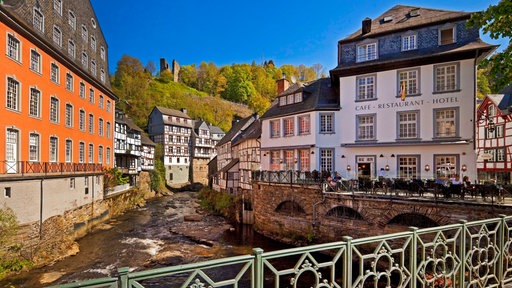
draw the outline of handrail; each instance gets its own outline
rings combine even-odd
[[[128,268],[119,268],[116,285],[112,284],[112,277],[54,286],[67,288],[78,287],[144,287],[144,280],[161,278],[170,287],[252,287],[256,288],[271,287],[303,287],[307,282],[307,287],[406,287],[415,288],[438,287],[504,287],[512,283],[512,215],[496,218],[421,229],[411,227],[409,231],[357,239],[343,236],[343,241],[334,242],[268,252],[255,248],[252,255],[245,255],[136,272],[129,272]],[[101,282],[110,286],[100,286]]]
[[[0,163],[0,176],[8,176],[13,177],[31,175],[44,175],[67,174],[71,174],[87,172],[101,172],[105,170],[102,164],[94,163],[80,163],[58,162],[41,162],[21,161],[13,162],[2,160]]]

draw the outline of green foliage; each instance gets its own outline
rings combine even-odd
[[[0,210],[0,280],[8,273],[21,271],[24,267],[29,267],[33,264],[31,262],[22,258],[20,254],[21,248],[20,244],[14,244],[14,238],[19,228],[17,219],[11,208],[5,207]]]
[[[489,86],[489,81],[487,77],[487,71],[484,69],[478,69],[477,76],[477,98],[482,99],[484,99],[486,95],[491,94],[491,90]]]
[[[510,29],[512,22],[512,1],[502,0],[496,5],[491,5],[483,12],[473,14],[468,23],[469,28],[475,26],[482,29],[484,33],[488,33],[492,39],[509,38],[509,40],[512,36],[512,29]],[[509,45],[499,53],[496,53],[489,58],[482,61],[480,65],[483,68],[488,68],[491,85],[491,90],[494,92],[498,92],[505,87],[512,83],[512,42],[509,41]]]
[[[229,219],[233,220],[235,216],[234,214],[235,210],[235,202],[237,201],[234,197],[227,193],[219,192],[213,190],[208,188],[202,188],[199,193],[199,198],[201,201],[201,206],[209,210],[217,213]]]
[[[154,163],[155,169],[150,171],[150,187],[153,191],[160,192],[165,190],[165,168],[164,164],[161,159],[162,159],[163,155],[163,150],[162,145],[158,144],[155,148],[155,158]]]
[[[108,190],[108,188],[111,188],[116,186],[125,184],[129,182],[129,177],[123,177],[123,176],[122,172],[116,167],[106,169],[104,175],[104,185],[106,189],[104,190]]]

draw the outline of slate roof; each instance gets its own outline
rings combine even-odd
[[[435,25],[435,24],[458,19],[470,19],[472,12],[464,12],[435,9],[426,8],[414,6],[396,5],[371,21],[371,32],[362,35],[362,29],[358,30],[354,33],[339,42],[347,42],[358,41],[365,38],[374,37],[380,34],[384,34],[401,30],[405,30],[417,28],[423,26]],[[419,15],[413,16],[415,10]],[[389,21],[385,21],[385,19],[392,19]]]
[[[311,82],[298,84],[296,83],[280,94],[274,103],[261,117],[261,119],[265,119],[297,114],[318,110],[327,110],[340,109],[339,104],[339,97],[334,88],[332,87],[330,78],[321,78]],[[303,101],[299,103],[290,104],[282,106],[279,105],[279,97],[282,96],[292,94],[298,92],[303,92]]]
[[[156,143],[151,140],[145,133],[142,133],[141,136],[141,144],[147,146],[156,146]]]
[[[157,106],[153,109],[156,109],[162,113],[162,114],[167,115],[179,117],[190,119],[190,117],[185,113],[181,111],[164,107],[158,106]]]
[[[240,158],[234,158],[236,159],[232,159],[228,164],[218,171],[219,172],[226,172],[228,171],[240,162],[239,159]]]
[[[236,140],[236,141],[232,143],[232,147],[238,145],[244,141],[252,139],[256,139],[260,138],[261,134],[261,119],[256,119],[255,121],[250,124]]]
[[[125,117],[125,122],[130,129],[137,131],[142,133],[143,131],[142,129],[135,124],[131,118]]]
[[[212,125],[208,125],[210,130],[211,134],[225,134],[225,133],[220,127]]]
[[[236,137],[238,136],[239,132],[245,130],[249,124],[250,125],[257,117],[258,116],[253,114],[253,115],[237,121],[233,124],[231,128],[217,144],[217,146],[221,146],[231,141],[236,141]]]

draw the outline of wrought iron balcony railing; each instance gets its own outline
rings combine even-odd
[[[100,172],[104,170],[103,164],[91,163],[73,163],[41,162],[19,161],[12,162],[3,160],[5,161],[0,161],[0,177],[4,177],[8,176],[13,177],[19,176],[36,175],[40,174],[44,175],[57,174],[70,174],[94,172]]]

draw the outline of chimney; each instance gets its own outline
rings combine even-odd
[[[180,112],[184,112],[182,113],[187,114],[187,110],[188,109],[184,108],[179,109],[182,111]]]
[[[284,77],[283,78],[276,81],[277,83],[277,93],[278,95],[282,93],[289,88],[289,84],[288,80]]]
[[[362,22],[362,35],[363,35],[367,34],[371,32],[371,25],[372,21],[371,18],[366,17]]]

